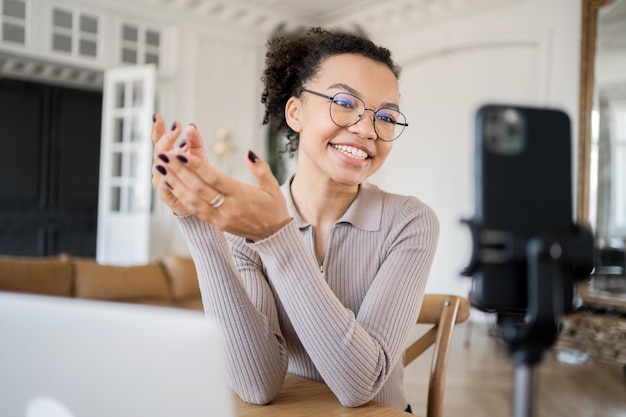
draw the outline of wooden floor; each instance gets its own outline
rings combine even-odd
[[[499,343],[486,324],[474,324],[470,327],[465,323],[458,326],[454,335],[446,382],[446,393],[443,417],[503,417],[512,416],[513,366],[509,359],[506,347]],[[626,377],[622,368],[595,362],[582,365],[572,365],[560,362],[556,358],[556,352],[549,351],[541,365],[535,369],[535,417],[626,417]],[[425,417],[427,379],[431,358],[421,357],[406,368],[405,378],[408,395],[414,414]]]

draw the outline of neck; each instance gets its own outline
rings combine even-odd
[[[322,180],[319,178],[314,178],[303,173],[297,173],[294,178],[291,184],[291,193],[297,209],[301,216],[315,227],[319,227],[323,225],[330,225],[337,221],[346,211],[350,205],[355,199],[359,189],[359,185],[347,186],[328,180]]]

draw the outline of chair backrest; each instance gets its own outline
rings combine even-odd
[[[431,328],[406,349],[404,365],[408,365],[431,346],[434,346],[429,383],[427,407],[427,417],[443,417],[443,403],[445,379],[449,353],[454,326],[467,320],[470,313],[470,302],[462,296],[441,294],[425,294],[423,300],[417,324],[432,324]]]

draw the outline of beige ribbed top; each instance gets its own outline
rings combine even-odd
[[[370,184],[362,184],[356,199],[343,216],[333,226],[324,265],[320,266],[315,258],[313,228],[300,217],[293,203],[288,184],[282,187],[294,220],[269,238],[254,243],[220,232],[194,216],[179,218],[179,223],[197,268],[205,312],[219,321],[226,337],[229,385],[247,402],[266,403],[272,400],[281,389],[286,372],[328,384],[342,404],[349,407],[358,406],[372,399],[405,410],[407,403],[403,382],[403,356],[406,338],[418,314],[437,243],[439,227],[435,212],[416,198],[387,193]]]

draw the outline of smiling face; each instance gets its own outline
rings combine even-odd
[[[392,142],[385,142],[377,138],[373,123],[374,112],[366,111],[364,117],[354,125],[347,127],[337,126],[332,120],[329,112],[330,100],[304,91],[299,98],[292,97],[288,102],[285,109],[287,122],[292,129],[300,133],[297,175],[311,175],[319,181],[328,181],[347,186],[357,186],[374,173],[382,166],[392,148]],[[364,100],[366,109],[397,108],[399,99],[398,82],[392,71],[384,64],[357,54],[343,54],[329,57],[323,61],[316,76],[305,84],[304,88],[329,96],[333,96],[338,93],[349,93]]]

